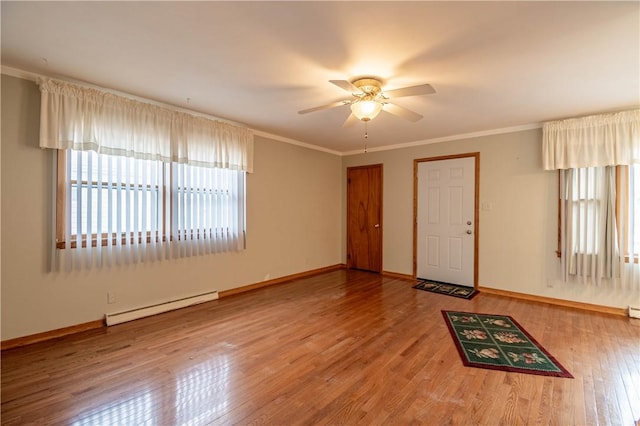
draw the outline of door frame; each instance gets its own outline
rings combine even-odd
[[[377,164],[372,164],[357,166],[347,167],[346,172],[347,186],[346,197],[347,195],[346,206],[346,247],[345,256],[347,257],[346,262],[346,268],[353,269],[352,261],[349,257],[349,239],[351,230],[349,216],[349,200],[351,195],[350,191],[351,191],[348,179],[349,179],[349,171],[355,169],[365,169],[376,168],[380,170],[380,175],[379,214],[379,243],[380,247],[379,265],[377,265],[378,271],[369,271],[376,273],[382,273],[383,269],[383,227],[383,217],[384,177],[384,168],[383,163],[375,163]]]
[[[417,279],[417,242],[418,220],[418,165],[423,162],[439,161],[472,157],[475,159],[474,164],[475,173],[474,203],[474,267],[473,276],[474,288],[478,289],[478,268],[479,262],[478,258],[479,236],[479,186],[480,164],[480,152],[473,152],[469,153],[414,159],[413,212],[414,219],[413,224],[413,278]]]

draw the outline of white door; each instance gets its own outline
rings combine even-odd
[[[469,286],[474,286],[475,245],[475,157],[459,158],[418,162],[417,181],[417,232],[416,275],[420,278]]]

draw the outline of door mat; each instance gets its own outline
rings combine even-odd
[[[414,288],[431,292],[441,294],[467,299],[467,300],[471,299],[477,295],[478,291],[471,287],[464,286],[429,280],[423,280],[419,283]]]
[[[508,316],[481,314],[441,310],[442,314],[464,365],[474,367],[557,377],[574,378],[570,373],[512,318]]]

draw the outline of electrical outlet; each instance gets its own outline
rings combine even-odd
[[[116,297],[115,292],[107,292],[107,302],[108,304],[112,304],[116,303]]]
[[[553,288],[554,286],[554,281],[551,279],[547,279],[547,287],[549,288]]]

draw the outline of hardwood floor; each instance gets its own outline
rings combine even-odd
[[[413,282],[357,271],[339,270],[237,295],[145,319],[2,352],[1,424],[141,425],[208,424],[351,424],[516,425],[633,425],[640,417],[640,321],[481,293],[470,301],[412,289]],[[539,376],[464,367],[440,313],[442,309],[511,315],[576,377],[572,379]]]

